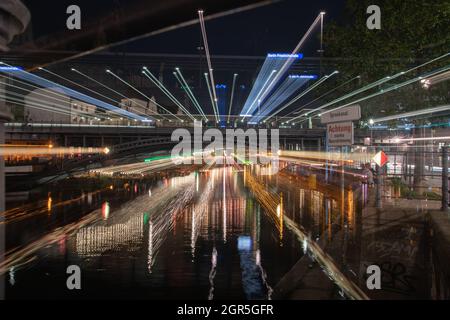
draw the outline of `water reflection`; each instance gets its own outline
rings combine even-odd
[[[50,295],[71,295],[59,287],[64,274],[60,273],[61,265],[79,264],[88,283],[83,293],[91,298],[100,294],[104,297],[179,298],[217,299],[226,298],[270,299],[275,285],[305,253],[314,251],[315,257],[321,259],[313,239],[328,229],[331,236],[331,224],[342,223],[340,212],[344,206],[345,214],[344,224],[353,225],[355,208],[352,188],[347,188],[342,196],[340,191],[325,186],[318,180],[310,177],[297,181],[287,174],[275,176],[264,176],[250,170],[237,171],[232,167],[216,167],[182,176],[163,178],[153,183],[128,182],[112,190],[107,186],[108,192],[129,192],[134,198],[114,205],[113,198],[98,197],[100,208],[83,217],[85,221],[62,230],[53,231],[44,237],[29,244],[24,244],[21,253],[8,261],[10,267],[21,263],[31,256],[46,263],[15,271],[15,279],[31,275],[34,280],[26,284],[10,286],[8,290],[11,296],[39,295],[39,287],[45,283]],[[82,194],[79,200],[95,203],[96,192]],[[331,266],[331,270],[338,276],[338,271]]]

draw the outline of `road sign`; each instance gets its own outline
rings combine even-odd
[[[353,123],[351,122],[342,122],[338,123],[332,123],[327,125],[327,137],[329,146],[343,146],[352,145],[354,136]]]
[[[324,112],[321,116],[321,123],[325,124],[330,123],[349,121],[358,120],[361,118],[361,113],[360,106],[358,105],[351,105],[337,110],[328,112]]]
[[[386,154],[382,151],[379,151],[373,158],[372,160],[379,166],[382,167],[388,162],[388,158]]]

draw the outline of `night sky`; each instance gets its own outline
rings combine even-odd
[[[327,11],[325,21],[338,18],[345,4],[345,0],[284,0],[279,2],[252,10],[212,20],[206,22],[206,26],[211,54],[230,55],[253,55],[262,56],[270,52],[291,52],[320,11]],[[94,19],[108,10],[118,10],[130,2],[139,0],[84,0],[80,1],[68,0],[51,0],[41,1],[29,0],[24,2],[32,12],[32,27],[34,37],[64,29],[67,16],[64,9],[71,4],[76,4],[80,6],[82,13],[82,22]],[[114,49],[120,51],[150,53],[168,53],[195,54],[201,39],[199,24],[131,43]],[[314,55],[318,43],[311,43],[317,40],[317,32],[302,50],[307,55]],[[196,18],[197,13],[193,11],[193,18]],[[148,1],[150,6],[152,1]],[[205,12],[205,17],[209,13]]]

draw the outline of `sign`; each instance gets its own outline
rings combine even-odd
[[[322,114],[321,117],[321,123],[325,124],[329,123],[349,121],[358,120],[361,118],[361,110],[359,105],[354,105],[346,107],[333,111],[330,111]]]
[[[351,122],[343,122],[339,123],[332,123],[327,125],[327,137],[329,146],[343,146],[352,145],[354,136],[353,123]]]
[[[307,74],[292,74],[288,76],[291,79],[317,79],[318,77],[317,75]]]
[[[284,53],[268,53],[267,56],[267,58],[289,59],[293,58],[294,59],[301,59],[303,58],[303,54],[301,53],[294,54]]]
[[[379,166],[382,167],[388,162],[388,158],[386,154],[382,151],[379,151],[373,158],[372,160]]]

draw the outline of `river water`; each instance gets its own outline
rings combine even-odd
[[[351,186],[322,187],[319,181],[309,178],[298,181],[290,175],[263,176],[256,170],[239,171],[231,167],[220,167],[204,171],[193,171],[184,175],[160,176],[142,180],[104,179],[74,179],[62,182],[43,192],[32,202],[7,211],[6,239],[8,253],[6,263],[1,271],[6,275],[6,298],[96,298],[187,299],[270,299],[278,283],[307,252],[307,241],[321,242],[345,231],[347,245],[358,239],[358,216],[361,210],[361,195],[356,195]],[[66,268],[71,265],[79,266],[81,271],[81,290],[68,290]],[[341,298],[346,296],[329,276],[332,287],[329,298]],[[345,274],[356,274],[338,258],[339,267],[346,266]]]

